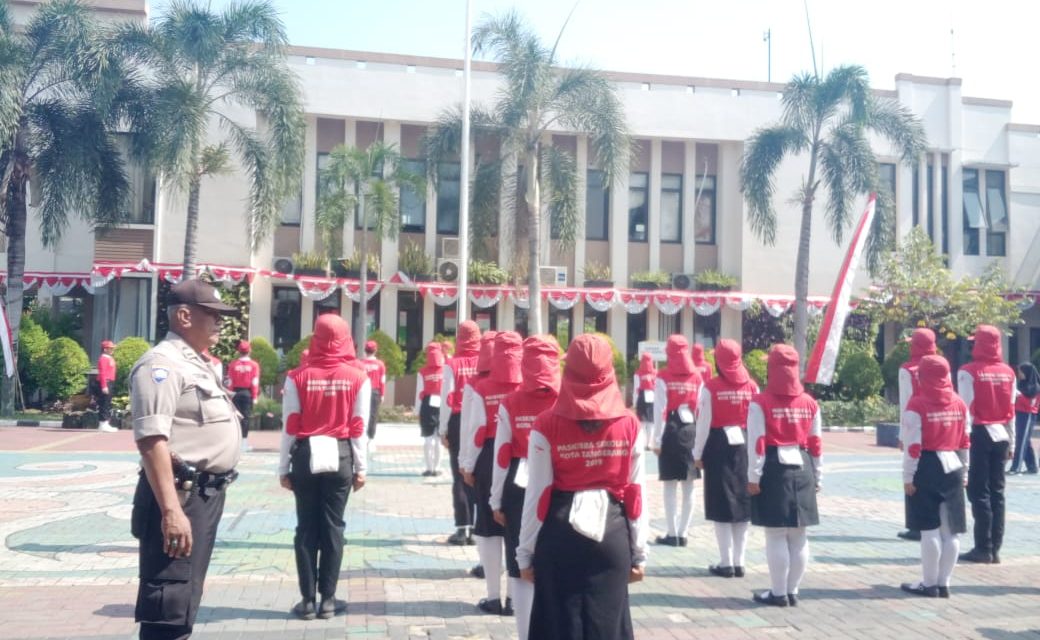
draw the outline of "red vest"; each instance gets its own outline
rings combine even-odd
[[[780,396],[768,393],[760,393],[752,399],[762,408],[765,425],[765,435],[756,442],[756,450],[760,455],[764,454],[767,446],[799,446],[808,450],[812,456],[818,457],[822,450],[822,442],[818,436],[811,436],[812,425],[819,409],[815,400],[805,392],[798,396]]]
[[[698,401],[699,387],[699,376],[695,373],[680,376],[672,373],[666,369],[658,372],[658,377],[665,382],[667,397],[665,416],[676,410],[683,404],[687,404],[691,411],[695,410]]]
[[[918,394],[919,390],[919,374],[918,372],[919,364],[915,364],[911,365],[908,361],[900,366],[910,374],[911,384],[911,397]]]
[[[260,376],[259,365],[256,361],[238,358],[232,361],[229,367],[228,375],[232,389],[245,388],[252,389],[255,379]]]
[[[291,375],[297,390],[300,402],[300,413],[290,415],[286,425],[287,434],[302,438],[317,435],[331,436],[339,439],[361,437],[365,426],[361,420],[353,417],[356,398],[361,387],[366,379],[366,374],[357,367],[343,362],[328,368],[309,366],[294,371]]]
[[[378,358],[366,358],[357,360],[363,368],[370,379],[373,393],[378,393],[381,397],[384,392],[384,387],[383,380],[385,373],[385,365]]]
[[[449,394],[448,401],[448,405],[451,409],[452,413],[459,413],[461,410],[463,391],[470,378],[476,374],[476,369],[477,355],[469,356],[455,356],[448,361],[447,366],[451,367],[454,378],[454,390]]]
[[[727,426],[739,426],[746,429],[748,407],[753,396],[758,393],[758,388],[754,381],[750,379],[742,384],[735,384],[719,376],[709,380],[704,384],[711,394],[711,428],[721,428]]]
[[[908,454],[917,459],[921,450],[930,451],[951,451],[970,448],[969,438],[964,426],[967,415],[967,408],[963,400],[953,394],[950,404],[945,407],[936,407],[929,403],[923,402],[921,398],[912,398],[907,406],[907,410],[916,412],[921,418],[922,437],[920,447],[916,450],[917,445],[912,444]]]
[[[430,367],[426,366],[419,370],[419,374],[423,382],[422,390],[420,393],[420,399],[424,399],[430,396],[437,395],[441,393],[443,378],[443,367]]]
[[[1020,393],[1016,398],[1015,409],[1018,412],[1030,414],[1037,414],[1040,410],[1040,394],[1030,397]]]
[[[494,440],[497,430],[498,409],[501,402],[518,388],[520,383],[509,383],[497,382],[489,378],[485,378],[472,385],[474,390],[483,399],[486,416],[486,423],[478,428],[474,437],[474,443],[478,449],[484,446],[486,440]]]
[[[656,371],[641,375],[637,374],[639,382],[639,390],[642,391],[647,390],[654,391],[657,375]]]
[[[508,446],[504,446],[499,449],[499,463],[502,468],[508,468],[510,458],[527,458],[530,432],[538,416],[553,407],[558,396],[557,392],[547,389],[530,392],[518,391],[506,397],[502,402],[511,420],[511,441]]]
[[[116,378],[116,363],[113,356],[107,354],[103,354],[99,357],[98,366],[98,372],[97,376],[98,382],[102,387],[106,387],[108,382],[114,382]]]
[[[961,368],[970,373],[973,379],[974,399],[970,408],[973,424],[1005,424],[1014,417],[1014,409],[1012,398],[1016,377],[1011,367],[1003,363],[970,362]]]

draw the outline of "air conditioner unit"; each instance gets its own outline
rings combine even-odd
[[[294,263],[290,257],[274,257],[272,267],[275,272],[283,274],[291,274],[294,270]]]
[[[543,286],[567,286],[567,278],[568,272],[567,267],[559,266],[543,266],[539,267],[539,280]]]
[[[439,281],[446,282],[456,282],[459,277],[459,263],[457,259],[451,259],[443,258],[438,260],[437,267],[437,277]]]
[[[460,258],[460,245],[458,237],[446,237],[441,239],[441,257],[445,259]]]
[[[679,273],[673,273],[671,277],[671,288],[674,290],[693,290],[696,286],[695,274]]]

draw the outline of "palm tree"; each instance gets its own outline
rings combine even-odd
[[[35,191],[39,189],[39,201],[33,203],[45,246],[55,247],[68,225],[70,214],[75,213],[101,229],[128,220],[129,183],[114,132],[121,120],[131,117],[127,108],[133,104],[133,87],[104,30],[93,20],[89,9],[73,0],[56,0],[40,6],[25,25],[13,26],[6,1],[0,0],[0,222],[7,237],[6,303],[14,354],[16,358],[23,302],[26,230],[28,219],[28,188],[31,175]],[[3,378],[2,414],[10,416],[14,409],[14,380]]]
[[[121,34],[126,53],[148,70],[149,105],[146,115],[149,133],[139,147],[159,173],[162,184],[187,192],[187,212],[183,264],[185,277],[194,272],[200,191],[203,178],[230,171],[234,153],[250,181],[248,227],[253,249],[268,240],[286,198],[298,191],[303,162],[305,129],[298,83],[285,61],[287,38],[283,24],[269,0],[249,0],[229,4],[219,15],[197,0],[173,0],[164,14],[149,28],[128,24]],[[244,109],[257,114],[257,127],[247,126],[235,112]],[[210,129],[216,123],[219,134]]]
[[[424,178],[405,169],[396,146],[377,140],[364,149],[340,144],[330,152],[327,165],[319,174],[320,191],[316,214],[316,227],[320,230],[326,254],[333,259],[340,257],[342,246],[342,229],[356,212],[360,217],[360,229],[373,231],[378,238],[396,239],[400,227],[399,190],[403,188],[409,189],[420,198],[424,198],[426,189]],[[368,252],[368,234],[362,230],[360,248],[360,314],[355,329],[356,345],[362,346],[366,337]]]
[[[557,69],[556,49],[563,29],[550,49],[513,10],[498,17],[485,16],[475,30],[472,39],[475,54],[488,53],[498,62],[504,83],[491,110],[474,109],[471,121],[474,134],[496,135],[500,142],[500,159],[515,158],[524,175],[506,177],[506,203],[511,202],[512,184],[519,180],[524,189],[529,272],[529,328],[532,333],[542,333],[539,268],[541,264],[540,229],[543,214],[542,195],[545,191],[556,232],[564,246],[572,246],[580,220],[576,189],[579,177],[574,156],[542,141],[549,132],[561,128],[588,134],[590,145],[609,180],[628,172],[630,144],[623,107],[612,84],[601,74],[588,68]],[[431,176],[436,179],[438,162],[457,156],[461,140],[461,116],[457,108],[445,112],[423,143]],[[496,165],[490,163],[476,167],[473,190],[475,207],[472,226],[476,238],[494,228],[487,220],[487,215],[498,210],[498,198],[486,197],[491,189],[475,181],[500,180]]]
[[[926,147],[925,133],[918,118],[895,100],[880,98],[872,93],[866,72],[861,66],[842,66],[832,70],[824,78],[808,73],[793,77],[782,94],[783,116],[778,123],[756,131],[748,141],[741,167],[741,179],[751,229],[765,244],[775,244],[777,216],[773,206],[775,170],[786,156],[808,154],[808,172],[794,198],[801,206],[801,224],[796,267],[794,333],[794,345],[805,361],[808,319],[807,308],[810,245],[814,206],[821,180],[827,192],[826,221],[833,240],[840,245],[852,221],[854,201],[859,195],[878,192],[878,205],[868,247],[868,264],[872,270],[876,268],[882,251],[891,246],[893,238],[892,197],[880,183],[878,165],[869,141],[869,134],[876,134],[890,141],[906,164],[914,163]]]

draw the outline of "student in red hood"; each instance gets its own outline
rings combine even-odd
[[[1037,415],[1040,410],[1040,374],[1031,362],[1019,363],[1017,370],[1017,397],[1015,405],[1016,417],[1016,443],[1014,459],[1009,474],[1019,473],[1023,461],[1026,466],[1026,473],[1037,474],[1037,462],[1034,451],[1031,445],[1031,438],[1037,419]]]
[[[539,415],[552,408],[558,396],[560,383],[560,350],[556,339],[550,335],[531,336],[524,341],[521,368],[523,380],[519,389],[503,399],[498,412],[492,487],[489,501],[496,521],[505,528],[506,562],[520,640],[527,640],[534,594],[533,585],[521,579],[519,566],[516,561],[516,551],[519,541],[523,504],[528,475],[527,466],[528,444],[532,426]]]
[[[710,574],[722,577],[745,577],[744,562],[750,510],[750,500],[747,490],[747,464],[746,429],[748,408],[753,396],[759,393],[758,385],[751,379],[743,363],[741,346],[733,340],[723,339],[717,345],[714,353],[719,375],[704,383],[698,403],[695,444],[693,450],[696,467],[705,471],[703,487],[705,518],[713,522],[720,555],[720,563],[709,567]]]
[[[998,563],[1005,527],[1005,462],[1009,460],[1014,449],[1015,427],[1016,377],[1012,368],[1003,362],[1000,330],[990,325],[978,325],[973,338],[972,362],[961,367],[957,376],[958,393],[968,406],[973,420],[967,490],[968,497],[971,502],[974,522],[974,548],[960,557],[960,561],[982,563]]]
[[[967,406],[953,391],[949,365],[943,356],[929,355],[919,360],[917,367],[917,389],[901,416],[901,440],[904,444],[903,461],[903,482],[909,505],[906,527],[921,532],[922,580],[915,583],[903,583],[900,588],[908,593],[929,597],[949,597],[950,579],[958,558],[959,534],[966,532],[964,487],[971,427]]]
[[[919,328],[914,330],[909,340],[910,350],[910,357],[900,368],[898,375],[898,384],[900,415],[904,412],[909,401],[918,388],[918,367],[922,357],[936,354],[936,340],[934,332],[930,329],[924,328]],[[897,536],[906,540],[917,541],[921,539],[920,532],[910,529],[897,533]],[[909,498],[905,500],[906,518],[909,522]]]
[[[294,542],[301,600],[292,610],[301,619],[330,618],[343,608],[343,602],[335,600],[343,553],[344,513],[350,490],[358,491],[365,485],[366,459],[363,438],[370,405],[371,381],[355,362],[355,352],[347,322],[333,313],[318,317],[310,343],[308,360],[286,378],[283,397],[283,409],[286,417],[278,470],[282,486],[294,492],[298,522]],[[315,606],[316,594],[321,594],[320,605]]]
[[[651,440],[654,423],[654,394],[657,377],[657,367],[650,353],[644,352],[640,358],[640,365],[633,377],[633,400],[632,405],[635,409],[637,416],[643,425],[648,446]]]
[[[487,598],[480,601],[477,606],[484,613],[512,615],[509,584],[505,604],[501,598],[501,573],[505,530],[494,518],[490,502],[499,409],[502,400],[520,387],[521,378],[522,339],[517,332],[507,331],[496,333],[489,377],[470,383],[470,392],[466,399],[461,428],[460,468],[468,484],[475,487],[477,501],[474,534],[487,585]]]
[[[664,484],[664,504],[668,531],[667,535],[658,537],[655,543],[672,546],[686,546],[688,529],[692,518],[694,481],[696,471],[692,466],[693,432],[698,399],[703,382],[693,362],[687,339],[680,335],[669,336],[666,346],[667,365],[658,374],[654,396],[654,440],[652,447],[658,458],[659,478]],[[682,487],[681,514],[677,505],[677,492]]]
[[[441,342],[430,342],[426,347],[426,365],[418,371],[416,387],[415,412],[419,417],[421,435],[424,439],[424,457],[426,468],[422,475],[428,477],[439,475],[438,469],[440,450],[440,444],[438,434],[438,420],[441,403],[441,391],[444,369],[444,359]]]
[[[569,346],[557,404],[537,418],[528,443],[529,480],[524,502],[517,562],[523,578],[534,583],[534,598],[529,637],[541,640],[630,640],[634,637],[628,598],[628,583],[642,580],[647,556],[647,527],[642,505],[644,439],[638,420],[625,406],[613,370],[611,345],[598,336],[586,334],[576,337]]]
[[[373,340],[368,340],[365,345],[366,357],[360,360],[359,362],[369,377],[372,386],[371,403],[367,433],[370,448],[375,437],[378,418],[378,412],[386,388],[386,366],[376,355],[379,345]]]
[[[705,359],[705,350],[703,345],[695,342],[692,346],[691,352],[694,365],[703,380],[706,381],[714,377],[714,371],[712,365]]]
[[[259,387],[261,371],[259,363],[250,358],[251,346],[247,340],[241,340],[236,348],[240,356],[230,364],[228,370],[229,386],[234,392],[232,399],[236,408],[241,415],[242,449],[247,452],[251,449],[247,442],[250,421],[254,403],[259,395]]]
[[[756,602],[783,607],[796,606],[799,585],[809,562],[807,528],[819,523],[816,494],[822,488],[822,418],[816,401],[804,391],[799,378],[799,355],[791,346],[779,344],[773,346],[768,356],[766,389],[754,397],[748,411],[748,491],[751,496],[751,524],[765,527],[767,561],[771,580],[771,589],[753,595]]]
[[[441,399],[439,414],[439,434],[444,445],[449,451],[449,461],[453,479],[452,496],[456,532],[447,539],[448,543],[458,545],[472,543],[470,532],[473,522],[473,499],[471,491],[464,481],[458,466],[460,417],[462,402],[462,393],[471,377],[476,374],[476,365],[480,344],[480,330],[475,322],[468,320],[459,324],[456,338],[455,353],[445,364],[442,376]]]
[[[102,353],[98,358],[97,375],[94,390],[95,400],[97,404],[99,421],[98,429],[103,432],[115,432],[119,430],[115,427],[111,426],[109,422],[111,409],[112,387],[116,379],[117,368],[115,360],[112,354],[116,345],[111,340],[103,340],[101,344]]]

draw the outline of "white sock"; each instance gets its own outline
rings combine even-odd
[[[940,560],[942,552],[942,542],[939,528],[930,530],[923,530],[920,532],[921,536],[921,543],[922,584],[925,586],[935,586],[938,584],[940,568]]]
[[[652,439],[653,423],[651,422],[644,422],[643,427],[645,431],[645,443],[652,443]]]
[[[510,578],[509,582],[512,586],[512,595],[519,640],[528,640],[531,612],[533,608],[534,592],[534,585],[520,578]]]
[[[749,522],[745,521],[743,522],[731,523],[731,528],[733,544],[733,558],[734,566],[739,567],[743,567],[745,563],[745,553],[749,526]]]
[[[681,482],[682,492],[681,514],[678,524],[678,536],[685,538],[688,536],[688,530],[692,520],[694,499],[693,500],[694,486],[694,480],[690,479]]]
[[[442,447],[438,436],[435,435],[430,437],[432,450],[433,451],[432,456],[433,465],[431,470],[436,471],[438,470]]]
[[[939,531],[942,544],[942,550],[938,570],[938,586],[949,587],[952,574],[957,562],[960,547],[959,540],[959,535],[952,532],[949,521],[948,510],[944,503],[940,508],[940,527]]]
[[[438,460],[437,459],[437,453],[439,452],[440,444],[435,436],[427,436],[424,441],[424,457],[427,471],[432,471],[436,470]]]
[[[665,516],[667,524],[667,535],[672,536],[677,536],[677,489],[678,481],[663,481],[663,495],[665,512]]]
[[[807,530],[804,526],[800,528],[788,528],[786,534],[789,549],[790,565],[787,581],[787,594],[795,594],[799,593],[799,584],[805,573],[809,557],[809,550]]]
[[[481,564],[484,568],[488,600],[501,599],[501,584],[503,549],[503,538],[499,536],[489,537],[474,535],[475,540]]]
[[[769,569],[771,585],[771,594],[779,596],[787,595],[787,587],[791,561],[787,536],[787,529],[780,527],[765,527],[767,564]]]
[[[719,566],[724,567],[734,566],[732,523],[714,522],[714,528],[720,554],[720,559]]]

